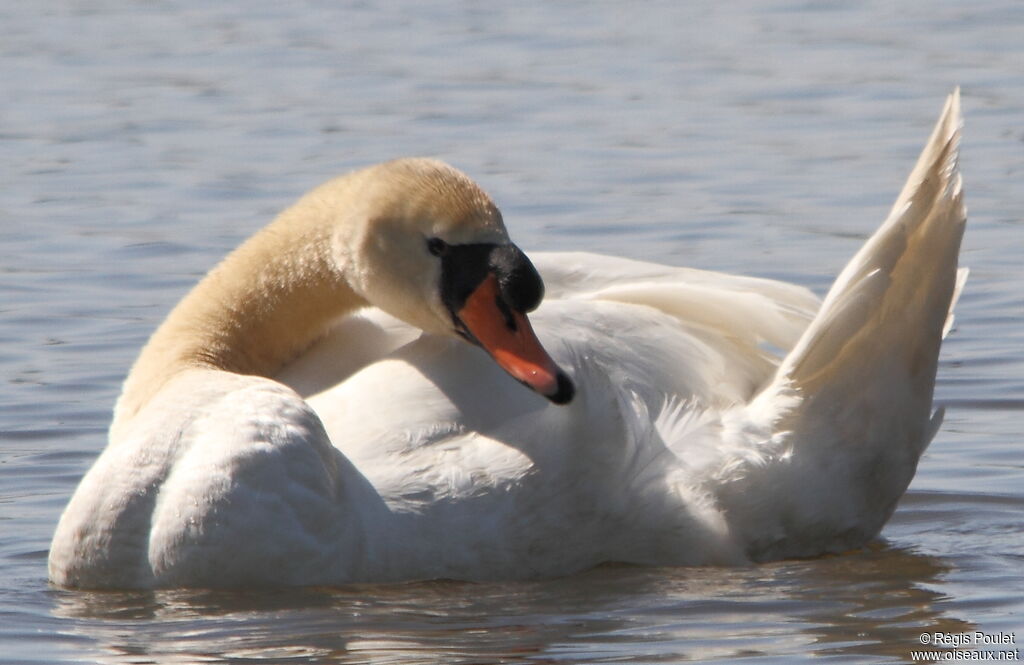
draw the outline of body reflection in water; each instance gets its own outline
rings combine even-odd
[[[878,544],[860,552],[811,560],[787,561],[743,568],[651,569],[608,565],[571,578],[547,581],[506,583],[429,582],[400,585],[231,592],[181,591],[110,593],[55,592],[55,615],[74,620],[75,649],[93,649],[96,662],[137,663],[141,657],[159,662],[193,662],[201,660],[266,659],[283,663],[324,657],[340,663],[419,663],[564,662],[633,659],[729,658],[769,653],[908,658],[922,631],[961,633],[975,629],[971,623],[944,615],[938,604],[944,597],[929,587],[938,586],[948,569],[940,559]]]

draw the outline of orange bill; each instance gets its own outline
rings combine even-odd
[[[540,394],[559,404],[569,402],[574,391],[571,382],[550,357],[537,338],[527,317],[521,313],[500,305],[499,285],[495,276],[490,273],[470,295],[457,315],[462,322],[479,343],[508,374]]]

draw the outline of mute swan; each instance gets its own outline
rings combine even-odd
[[[497,208],[468,178],[442,163],[420,159],[398,160],[344,176],[312,191],[225,259],[175,308],[142,351],[117,403],[108,446],[85,476],[59,522],[49,555],[49,576],[55,584],[84,588],[330,584],[434,578],[487,579],[564,575],[607,561],[659,564],[731,564],[854,549],[876,536],[895,508],[942,416],[931,411],[938,352],[966,272],[956,268],[965,217],[956,160],[961,120],[955,91],[888,219],[845,268],[823,302],[796,285],[579,253],[535,255],[548,297],[528,321],[543,296],[539,272],[509,239]]]

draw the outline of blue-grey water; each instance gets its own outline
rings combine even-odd
[[[1024,3],[1002,0],[482,3],[452,0],[425,3],[57,0],[0,3],[0,663],[651,663],[710,660],[868,662],[908,662],[922,632],[1015,634],[1016,648],[1024,641],[1024,83]],[[470,173],[499,201],[513,235],[525,249],[582,249],[791,280],[820,292],[885,215],[948,93],[961,85],[967,122],[962,161],[970,218],[962,259],[973,271],[958,309],[957,327],[944,346],[936,397],[947,417],[883,537],[863,552],[735,569],[607,567],[562,580],[499,584],[433,583],[267,592],[81,593],[51,588],[46,579],[47,546],[60,511],[102,446],[113,402],[130,363],[154,326],[207,268],[305,190],[340,171],[402,155],[437,155]]]

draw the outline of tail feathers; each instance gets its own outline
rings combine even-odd
[[[957,271],[956,281],[947,316],[942,333],[942,338],[945,339],[955,324],[954,310],[969,276],[970,270],[967,268],[962,268]]]
[[[908,381],[930,403],[939,343],[952,325],[952,307],[966,279],[966,271],[957,271],[957,258],[966,217],[958,167],[958,150],[962,124],[958,90],[949,96],[942,115],[887,220],[845,267],[826,297],[818,314],[777,371],[775,385],[784,384],[806,395],[815,394],[825,386],[844,387],[850,391],[889,391]]]
[[[942,423],[942,411],[931,412],[940,343],[952,324],[951,309],[967,275],[956,267],[966,217],[957,162],[961,122],[958,93],[954,92],[887,220],[842,271],[808,328],[780,365],[768,386],[742,411],[740,428],[776,461],[755,474],[747,464],[717,496],[730,514],[748,517],[731,524],[752,559],[807,555],[861,546],[882,528],[912,479],[921,454]]]

